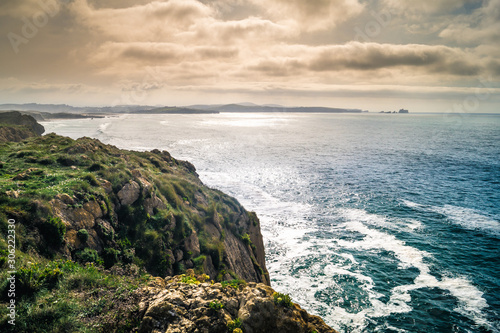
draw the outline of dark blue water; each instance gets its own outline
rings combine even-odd
[[[213,115],[127,117],[79,122],[67,121],[46,124],[47,129],[73,137],[94,136],[108,143],[131,149],[167,149],[176,157],[190,160],[196,165],[204,182],[234,195],[249,209],[257,212],[261,219],[266,245],[268,267],[274,288],[288,293],[305,308],[324,317],[330,325],[342,332],[500,332],[500,116],[430,115],[221,114]]]

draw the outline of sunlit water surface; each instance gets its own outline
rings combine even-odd
[[[249,210],[256,211],[261,220],[267,255],[267,266],[275,289],[292,295],[293,299],[309,311],[322,316],[331,326],[342,332],[500,332],[500,116],[400,115],[361,114],[351,115],[327,114],[238,114],[225,113],[216,115],[128,115],[102,119],[57,121],[44,123],[46,130],[74,138],[89,136],[122,148],[137,150],[165,149],[177,158],[192,161],[204,183],[233,195]]]

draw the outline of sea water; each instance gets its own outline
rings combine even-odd
[[[274,289],[291,295],[293,300],[312,313],[322,316],[328,324],[341,332],[500,332],[500,115],[313,114],[223,113],[211,115],[125,115],[100,119],[54,121],[43,123],[48,131],[75,138],[89,136],[119,147],[134,150],[165,149],[177,158],[192,161],[205,184],[234,196],[249,210],[256,211],[260,219],[265,243],[267,265]]]

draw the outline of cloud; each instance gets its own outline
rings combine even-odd
[[[57,91],[73,96],[90,92],[104,95],[110,91],[147,91],[158,96],[157,102],[162,100],[168,91],[193,90],[217,87],[220,94],[227,88],[229,92],[259,91],[290,96],[293,101],[298,95],[319,96],[322,90],[326,96],[357,95],[373,96],[387,88],[384,96],[397,95],[398,88],[394,84],[436,88],[436,95],[453,96],[438,87],[474,85],[477,77],[491,75],[494,83],[500,76],[500,47],[496,41],[500,38],[500,0],[424,0],[420,1],[372,0],[89,0],[2,0],[0,4],[0,34],[5,36],[10,32],[23,36],[23,16],[30,20],[41,10],[41,4],[58,3],[61,10],[21,46],[15,55],[7,37],[0,40],[0,78],[15,77],[22,80],[4,91],[40,96],[44,91],[55,96]],[[369,43],[352,42],[356,37],[356,27],[366,28],[369,23],[377,24],[384,30]],[[377,90],[359,88],[361,84],[378,86]],[[389,12],[391,18],[381,23],[380,16]],[[426,89],[419,95],[425,97]]]
[[[92,91],[96,94],[97,90],[89,86],[83,84],[77,83],[70,84],[62,83],[64,84],[51,83],[42,81],[32,82],[23,81],[16,78],[8,77],[10,78],[0,79],[0,89],[10,93],[49,93],[62,92],[71,94],[82,93]]]
[[[14,18],[31,17],[36,14],[40,12],[47,11],[59,11],[60,6],[65,2],[55,0],[25,0],[21,1],[17,0],[2,0],[0,3],[0,16],[9,16]]]
[[[224,48],[207,46],[203,46],[187,47],[183,45],[170,43],[140,42],[123,43],[113,42],[108,42],[102,46],[100,50],[95,56],[94,61],[99,62],[134,61],[141,64],[155,64],[159,65],[166,64],[177,64],[186,61],[204,61],[209,60],[231,58],[238,55],[238,49],[231,47]]]
[[[213,13],[211,8],[195,0],[181,0],[155,1],[145,4],[122,8],[103,8],[97,9],[92,6],[85,0],[79,0],[74,3],[72,7],[72,11],[81,24],[97,29],[101,33],[116,40],[127,41],[133,40],[160,41],[170,38],[177,33],[183,32],[191,26],[199,21],[210,17]]]
[[[280,21],[284,18],[289,18],[294,20],[296,24],[306,31],[311,31],[326,30],[358,14],[363,10],[363,6],[356,0],[276,0],[272,1],[264,0],[250,0],[254,3],[262,8],[273,18]]]
[[[83,0],[73,5],[72,10],[74,15],[81,24],[88,27],[90,32],[94,32],[95,39],[103,39],[103,41],[126,42],[145,42],[174,43],[193,46],[206,45],[219,45],[224,48],[228,43],[238,43],[249,44],[256,40],[261,41],[269,39],[284,38],[292,34],[289,26],[258,17],[247,17],[237,20],[223,20],[217,17],[217,13],[212,7],[195,0],[180,0],[156,1],[146,4],[123,8],[95,8]]]
[[[395,45],[371,43],[367,44],[353,42],[343,46],[339,46],[327,47],[316,56],[310,63],[309,68],[314,71],[327,71],[343,69],[366,70],[374,70],[383,68],[402,67],[424,68],[428,73],[445,73],[455,75],[475,75],[479,73],[480,68],[475,62],[467,60],[466,53],[460,50],[444,46],[414,45]]]
[[[462,76],[478,75],[482,69],[477,63],[477,59],[473,54],[469,54],[459,49],[442,46],[418,45],[419,44],[401,45],[353,42],[343,45],[312,47],[304,46],[286,47],[280,51],[273,52],[273,54],[283,54],[278,57],[261,60],[250,69],[267,73],[273,76],[280,74],[284,76],[296,74],[302,75],[306,71],[319,73],[326,72],[339,72],[348,70],[362,72],[373,72],[379,70],[398,68],[412,73],[416,70],[433,75],[440,74]]]
[[[467,45],[490,44],[498,46],[498,42],[500,39],[500,0],[490,0],[483,6],[477,9],[469,15],[461,15],[454,18],[447,27],[440,32],[439,36],[448,41],[453,41],[463,45]]]
[[[192,27],[198,42],[207,41],[211,43],[226,45],[230,43],[247,44],[257,41],[279,40],[290,36],[289,27],[264,19],[256,17],[250,17],[245,19],[239,20],[222,21],[213,19],[203,21]]]
[[[383,4],[395,12],[411,17],[426,15],[438,15],[449,14],[454,11],[466,7],[464,6],[479,5],[484,1],[482,0],[421,0],[417,1],[409,0],[383,0]]]

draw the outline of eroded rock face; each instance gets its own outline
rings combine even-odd
[[[103,249],[103,243],[96,230],[107,230],[111,232],[112,228],[108,222],[101,219],[103,213],[99,203],[92,201],[87,202],[81,207],[74,207],[75,201],[72,197],[67,194],[59,194],[50,202],[52,210],[55,216],[59,217],[66,227],[65,243],[70,247],[64,251],[66,255],[70,256],[70,250],[78,249],[84,247],[88,247],[100,251]],[[87,230],[89,236],[84,245],[77,236],[77,232],[82,229]]]
[[[315,331],[319,333],[335,333],[336,331],[326,325],[321,318],[309,314],[295,303],[291,308],[275,303],[273,295],[275,291],[269,286],[259,283],[249,283],[236,289],[230,286],[223,287],[220,283],[206,283],[192,284],[182,283],[182,276],[176,277],[165,280],[166,284],[153,282],[154,287],[149,286],[146,293],[143,289],[140,293],[148,295],[141,303],[140,308],[142,320],[139,330],[140,333],[158,332],[172,332],[187,333],[192,332],[221,333],[227,333],[231,323],[240,318],[242,332],[249,333],[276,332],[281,333],[310,333]]]

